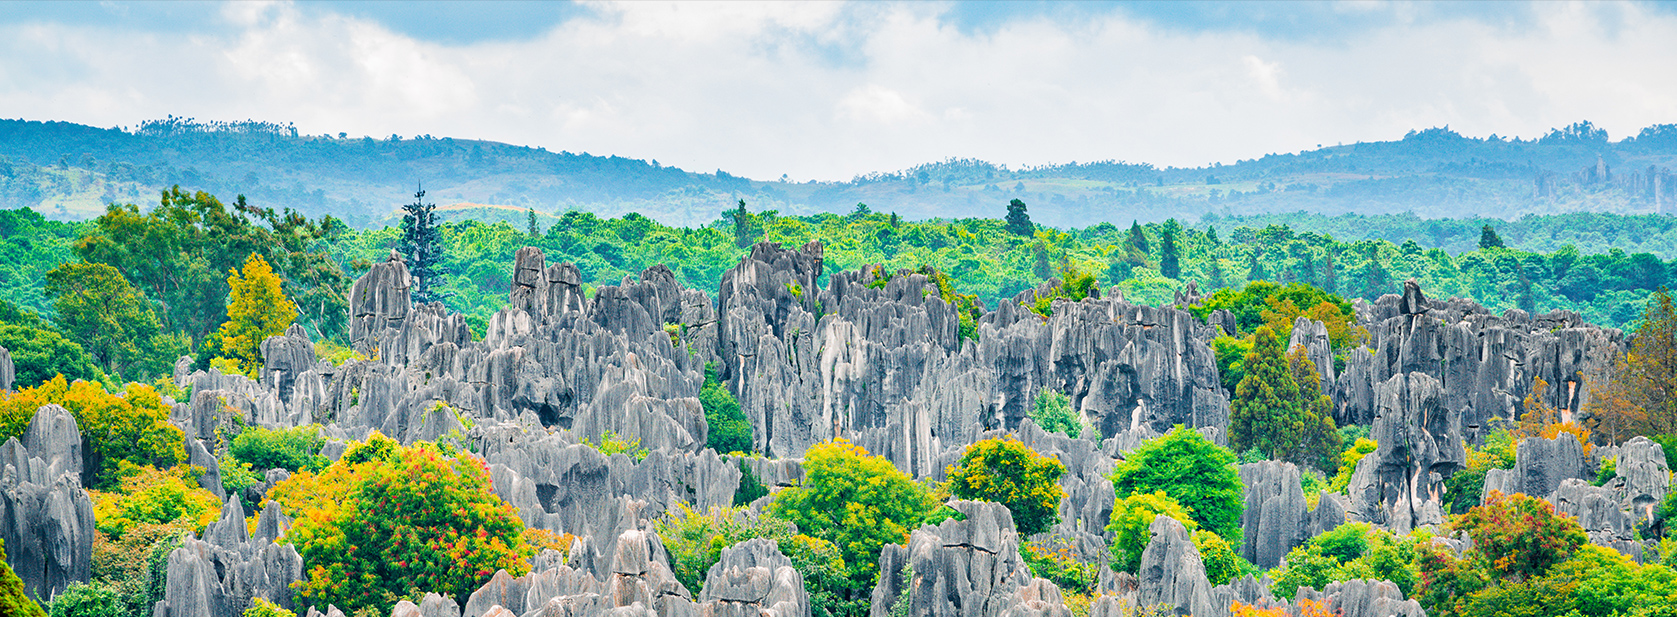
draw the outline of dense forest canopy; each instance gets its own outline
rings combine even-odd
[[[1616,141],[1586,121],[1559,128],[1537,139],[1462,136],[1446,127],[1414,131],[1394,141],[1334,145],[1194,168],[1163,167],[1115,160],[1012,168],[972,159],[954,159],[842,181],[760,181],[717,171],[697,173],[642,160],[448,137],[305,135],[288,125],[257,121],[205,122],[172,117],[132,127],[104,129],[70,123],[0,119],[0,208],[30,207],[54,219],[77,220],[98,216],[109,202],[141,202],[176,184],[220,195],[244,194],[254,201],[315,216],[330,214],[355,227],[379,226],[421,182],[439,205],[560,211],[580,208],[609,218],[640,211],[670,225],[701,226],[739,198],[786,214],[846,213],[858,201],[914,219],[991,216],[991,204],[1018,197],[1031,204],[1038,223],[1062,227],[1135,220],[1154,222],[1303,211],[1327,215],[1415,213],[1426,218],[1497,217],[1564,212],[1677,213],[1677,124],[1653,125]]]

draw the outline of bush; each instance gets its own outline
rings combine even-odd
[[[1019,533],[1024,537],[1046,532],[1059,521],[1057,510],[1065,494],[1057,482],[1067,469],[1058,460],[1040,455],[1013,437],[985,439],[970,445],[959,462],[948,469],[950,489],[958,498],[996,502],[1008,507]]]
[[[1112,478],[1116,494],[1120,499],[1131,494],[1162,491],[1184,507],[1199,525],[1223,537],[1232,544],[1240,543],[1239,523],[1243,507],[1244,487],[1234,466],[1236,459],[1233,453],[1206,440],[1196,431],[1179,426],[1167,435],[1144,443],[1116,466]]]
[[[1358,522],[1347,522],[1312,539],[1311,543],[1321,546],[1324,554],[1335,558],[1342,562],[1350,562],[1362,556],[1368,549],[1368,535],[1372,529],[1371,524]]]
[[[1101,566],[1097,563],[1086,562],[1079,559],[1070,543],[1062,539],[1052,539],[1046,542],[1025,542],[1020,545],[1020,554],[1034,576],[1049,580],[1067,594],[1096,594]]]
[[[939,505],[922,487],[884,458],[868,454],[866,450],[841,439],[811,447],[804,456],[805,479],[802,486],[782,489],[770,506],[771,514],[791,522],[808,535],[828,541],[837,546],[849,571],[849,579],[860,589],[870,588],[877,577],[877,557],[884,544],[906,542],[909,532],[920,525]]]
[[[164,406],[160,395],[149,385],[129,383],[122,395],[109,393],[99,383],[80,381],[69,383],[60,375],[34,388],[25,388],[10,394],[0,393],[0,440],[21,436],[40,407],[54,403],[64,407],[75,417],[83,439],[84,468],[81,479],[85,487],[106,488],[115,486],[120,479],[119,466],[124,462],[137,466],[170,467],[185,460],[183,431],[169,423],[170,409]]]
[[[596,443],[586,438],[582,440],[583,444],[596,449],[608,457],[620,453],[625,454],[638,463],[643,460],[651,453],[648,449],[640,447],[640,440],[636,438],[626,438],[608,429],[601,436],[600,441]]]
[[[753,437],[752,426],[741,410],[736,399],[717,378],[714,363],[706,365],[704,384],[700,392],[700,399],[708,427],[706,446],[722,454],[753,452]]]
[[[243,613],[243,617],[296,617],[294,612],[285,609],[263,598],[258,597],[253,599],[251,607]]]
[[[1080,415],[1072,409],[1067,395],[1044,387],[1039,393],[1029,414],[1031,419],[1045,431],[1061,433],[1073,438],[1080,437],[1086,425]]]
[[[768,489],[762,483],[759,476],[741,459],[737,464],[741,472],[741,479],[734,494],[732,506],[746,506],[769,493]]]
[[[36,386],[60,375],[70,380],[86,380],[95,378],[95,370],[91,358],[81,346],[63,336],[55,330],[43,327],[31,327],[13,324],[0,324],[0,346],[8,349],[12,354],[16,387]]]
[[[1328,491],[1335,493],[1345,493],[1357,465],[1364,456],[1375,451],[1378,447],[1378,443],[1371,439],[1363,438],[1357,438],[1351,447],[1343,451],[1340,456],[1340,464],[1334,477],[1329,486]]]
[[[114,537],[102,532],[94,535],[91,572],[94,579],[110,586],[120,593],[130,615],[149,615],[156,602],[163,598],[168,553],[180,546],[183,534],[196,533],[201,527],[198,521],[183,517],[166,524],[141,523],[130,526],[122,536]]]
[[[1192,540],[1201,557],[1207,577],[1212,585],[1222,585],[1244,574],[1243,561],[1222,537],[1202,529],[1193,532]]]
[[[136,526],[179,523],[196,533],[219,518],[221,503],[215,495],[197,485],[196,478],[203,468],[182,465],[168,470],[160,470],[151,467],[137,468],[130,466],[123,468],[128,474],[114,491],[88,491],[93,502],[97,530],[113,538],[120,539]]]
[[[1270,574],[1272,579],[1271,592],[1279,598],[1292,599],[1297,592],[1298,588],[1306,586],[1319,590],[1325,589],[1327,585],[1339,579],[1338,575],[1341,562],[1332,556],[1325,554],[1321,546],[1313,542],[1292,548],[1277,571]]]
[[[71,584],[51,601],[47,613],[52,617],[129,617],[127,608],[119,591],[112,587],[98,582],[86,583],[75,582]]]
[[[474,591],[499,568],[519,577],[528,569],[529,550],[523,543],[523,526],[512,507],[491,493],[487,468],[478,458],[445,456],[432,444],[422,443],[406,448],[375,433],[368,442],[351,448],[342,459],[318,473],[303,471],[272,489],[269,496],[297,521],[287,536],[303,555],[310,577],[298,585],[300,598],[318,605],[334,604],[350,612],[367,607],[386,607],[419,589],[462,598]]]
[[[1467,531],[1473,540],[1473,550],[1487,556],[1497,577],[1524,580],[1545,573],[1549,568],[1566,560],[1581,546],[1589,542],[1588,537],[1573,517],[1556,513],[1550,502],[1522,494],[1507,495],[1492,490],[1481,505],[1452,521],[1450,528]]]
[[[840,550],[830,542],[802,534],[789,522],[771,517],[757,517],[744,508],[714,509],[701,513],[678,502],[677,509],[666,513],[656,524],[656,530],[669,555],[672,569],[678,580],[691,591],[701,588],[709,569],[720,560],[721,550],[750,539],[761,538],[773,540],[803,576],[815,615],[832,614],[856,615],[858,607],[864,615],[868,606],[843,600],[852,587]]]
[[[1133,573],[1138,572],[1143,552],[1151,540],[1150,527],[1158,516],[1163,515],[1178,520],[1192,533],[1198,526],[1187,509],[1162,491],[1151,493],[1136,493],[1115,502],[1107,530],[1114,533],[1111,548],[1113,557],[1112,568],[1118,571]]]
[[[1512,434],[1503,428],[1486,435],[1484,447],[1476,448],[1470,445],[1465,447],[1466,461],[1464,467],[1446,480],[1445,500],[1452,514],[1462,514],[1479,504],[1485,477],[1490,469],[1509,469],[1515,465],[1516,445]]]
[[[232,441],[229,451],[234,458],[248,464],[255,470],[282,468],[294,473],[303,470],[317,471],[324,468],[330,461],[318,454],[325,442],[317,426],[310,425],[295,428],[269,429],[254,425],[243,430]]]

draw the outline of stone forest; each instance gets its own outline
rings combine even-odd
[[[259,364],[198,366],[186,355],[154,386],[135,384],[115,396],[81,381],[14,384],[13,356],[0,348],[0,383],[13,436],[0,449],[0,532],[11,577],[7,615],[52,615],[503,617],[1126,617],[1134,615],[1492,615],[1514,605],[1566,598],[1578,615],[1671,615],[1677,582],[1665,565],[1677,551],[1661,534],[1671,513],[1668,440],[1625,419],[1634,394],[1604,386],[1600,375],[1624,376],[1626,352],[1657,353],[1657,333],[1595,327],[1572,311],[1495,313],[1470,300],[1433,298],[1414,280],[1343,312],[1254,317],[1229,290],[1203,295],[1190,283],[1163,307],[1133,303],[1069,274],[988,307],[954,291],[943,272],[870,266],[832,272],[815,240],[799,247],[759,242],[710,289],[685,288],[665,265],[587,290],[575,264],[550,262],[539,247],[517,250],[504,303],[479,335],[440,302],[416,302],[415,273],[397,251],[366,269],[347,294],[348,349],[329,359],[299,324],[257,341]],[[112,426],[112,415],[158,409],[153,424]]]

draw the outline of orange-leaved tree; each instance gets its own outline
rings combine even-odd
[[[343,457],[317,474],[305,470],[276,486],[269,494],[296,523],[283,539],[297,546],[304,559],[308,579],[297,585],[301,599],[316,605],[332,604],[349,611],[370,607],[382,610],[418,592],[435,592],[458,598],[467,597],[501,568],[518,577],[528,570],[529,549],[524,541],[524,527],[515,510],[492,493],[488,470],[482,460],[463,453],[453,456],[426,442],[407,448],[375,433],[367,442],[353,447]]]

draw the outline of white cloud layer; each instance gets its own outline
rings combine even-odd
[[[719,168],[756,178],[837,179],[952,157],[972,157],[1013,165],[1112,159],[1192,166],[1340,142],[1399,138],[1408,129],[1447,124],[1466,134],[1538,136],[1548,129],[1588,118],[1620,138],[1650,124],[1677,122],[1677,16],[1636,4],[1540,3],[1520,8],[1529,18],[1506,23],[1480,18],[1416,20],[1411,5],[1347,4],[1345,10],[1390,12],[1389,23],[1346,36],[1268,37],[1250,32],[1171,29],[1115,11],[1069,19],[1024,15],[981,30],[956,26],[947,6],[922,4],[603,3],[535,38],[447,45],[412,38],[372,21],[284,4],[240,3],[222,7],[223,30],[185,33],[36,21],[0,25],[0,116],[117,126],[172,114],[203,119],[292,121],[304,132],[380,136],[430,134],[644,158],[703,172]]]

